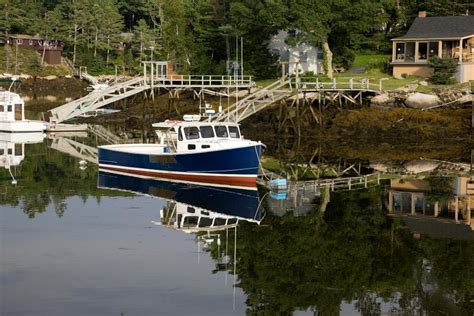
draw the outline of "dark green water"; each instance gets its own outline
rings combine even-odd
[[[455,195],[466,198],[461,184],[467,172],[442,166],[434,171],[416,175],[402,175],[411,164],[400,158],[402,150],[385,151],[387,158],[384,162],[392,167],[391,178],[404,180],[396,182],[386,179],[355,190],[340,189],[330,193],[328,202],[319,192],[289,192],[285,200],[263,190],[244,193],[224,188],[204,188],[136,178],[104,177],[93,163],[79,164],[80,159],[55,149],[51,138],[39,143],[25,145],[23,160],[11,169],[16,185],[7,169],[0,168],[0,315],[207,315],[276,314],[371,315],[387,314],[404,315],[472,315],[474,310],[474,232],[467,223],[467,213],[459,212],[457,224],[448,203]],[[342,150],[320,144],[327,151],[313,157],[313,163],[335,169],[341,165],[354,163],[365,151],[359,147]],[[200,223],[203,232],[191,231],[194,222],[191,218],[185,227],[170,227],[182,206],[206,217],[206,212],[230,225],[203,233],[210,224],[205,218]],[[268,153],[281,159],[287,168],[298,162],[302,164],[313,154],[315,147],[307,140],[305,150],[299,154],[275,142],[269,144]],[[452,149],[451,161],[464,167],[470,163],[469,148]],[[373,172],[374,162],[362,156],[359,171],[366,174]],[[422,184],[410,189],[409,185],[422,178],[432,186],[431,192],[423,191]],[[98,145],[94,137],[74,139],[92,146]],[[439,219],[432,218],[434,200],[439,200]],[[411,195],[421,198],[414,202],[414,215],[400,216],[411,212]],[[390,191],[395,195],[392,207],[389,198]],[[342,176],[354,176],[353,170]],[[381,161],[383,152],[374,160]]]

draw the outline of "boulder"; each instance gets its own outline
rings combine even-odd
[[[58,77],[54,75],[51,75],[44,77],[41,79],[50,80],[54,80],[58,79]]]
[[[421,82],[420,80],[419,85],[423,86],[427,86],[428,84],[428,82],[424,80],[422,81]]]
[[[371,104],[374,105],[384,105],[393,104],[395,100],[395,99],[388,94],[389,93],[385,93],[383,94],[377,95],[372,98],[371,100]]]
[[[415,160],[411,161],[408,161],[403,164],[403,166],[407,172],[415,174],[419,173],[432,171],[438,167],[440,163],[436,161],[426,160]]]
[[[414,93],[410,95],[407,98],[404,103],[410,108],[415,108],[420,109],[427,108],[438,105],[442,103],[439,97],[435,95],[426,94],[420,93]]]
[[[20,73],[19,78],[23,80],[31,79],[32,77],[31,75],[25,74],[21,74]]]

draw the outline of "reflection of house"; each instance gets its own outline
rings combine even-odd
[[[392,39],[392,55],[393,75],[400,78],[403,74],[412,75],[416,75],[425,77],[430,75],[432,71],[428,64],[428,60],[433,57],[446,58],[450,58],[458,61],[458,70],[455,78],[460,82],[466,82],[470,80],[474,80],[474,16],[457,16],[435,17],[426,17],[426,12],[420,12],[408,31],[404,36]]]
[[[455,177],[453,183],[453,194],[449,199],[444,201],[435,195],[431,193],[430,183],[425,180],[416,180],[396,179],[390,181],[390,188],[388,192],[388,205],[389,213],[400,214],[423,215],[435,217],[451,219],[458,223],[464,223],[470,226],[474,231],[474,216],[473,212],[474,204],[474,184],[466,177]]]
[[[13,46],[17,46],[20,48],[29,49],[33,49],[38,51],[42,56],[44,52],[44,61],[50,64],[61,64],[61,59],[63,47],[62,43],[57,40],[51,39],[47,39],[38,35],[34,36],[18,34],[9,35],[4,44],[8,44]]]
[[[298,68],[301,73],[312,72],[316,74],[320,74],[323,73],[323,52],[319,47],[315,47],[306,43],[302,43],[294,46],[288,44],[284,41],[289,37],[295,37],[297,31],[294,30],[290,31],[284,31],[282,30],[271,39],[269,46],[271,52],[280,57],[280,62],[290,62],[285,65],[286,69],[286,74],[295,74]]]

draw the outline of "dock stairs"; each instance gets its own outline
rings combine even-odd
[[[77,99],[44,113],[43,120],[52,124],[64,122],[77,116],[87,113],[87,112],[96,110],[106,105],[136,94],[146,90],[150,88],[143,76],[139,76],[124,82],[118,83],[101,90],[92,92],[84,97]]]
[[[231,105],[226,109],[211,118],[211,121],[218,122],[230,121],[233,122],[239,122],[258,112],[279,101],[290,96],[292,92],[291,87],[291,79],[286,80],[279,80],[273,83],[250,94],[244,98]]]

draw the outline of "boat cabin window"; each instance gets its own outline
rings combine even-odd
[[[183,140],[182,132],[182,128],[180,127],[179,126],[178,133],[178,140],[181,141]]]
[[[211,218],[203,217],[199,222],[199,227],[210,227],[212,224],[212,220]]]
[[[198,217],[196,216],[188,216],[184,218],[183,227],[190,227],[197,226],[198,222]]]
[[[199,129],[196,127],[185,127],[183,128],[185,136],[187,140],[199,139]]]
[[[229,129],[229,133],[231,138],[240,138],[239,128],[236,126],[229,126],[228,129]]]
[[[213,138],[214,136],[214,132],[212,126],[202,126],[200,127],[201,137],[204,138]]]
[[[227,130],[226,126],[215,126],[215,128],[216,136],[222,138],[227,138],[228,136]]]
[[[15,144],[15,156],[21,156],[23,153],[23,148],[22,144]]]
[[[192,150],[196,149],[196,145],[194,144],[188,144],[188,150]]]

